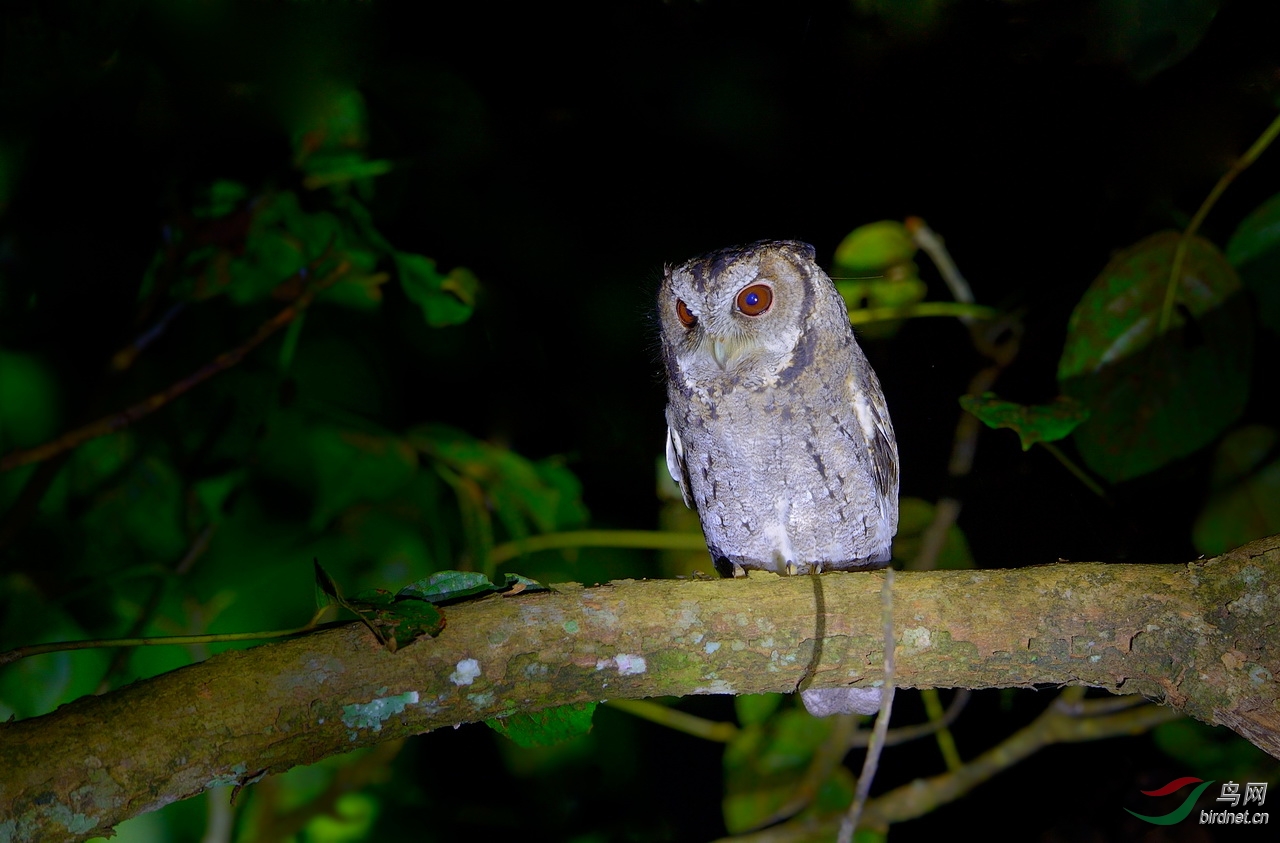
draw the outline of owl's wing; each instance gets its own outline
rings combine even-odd
[[[874,379],[868,388],[860,390],[855,388],[853,405],[861,428],[866,436],[866,443],[871,459],[872,479],[876,486],[877,498],[883,519],[896,527],[899,484],[898,455],[895,436],[881,389]]]
[[[679,485],[684,502],[689,509],[694,507],[687,467],[685,461],[683,444],[679,434],[674,427],[669,424],[666,446],[666,459],[669,472],[674,481]]]

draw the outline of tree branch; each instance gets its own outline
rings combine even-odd
[[[811,578],[757,575],[743,581],[618,581],[593,588],[560,584],[553,592],[489,598],[447,608],[449,624],[441,635],[390,654],[357,624],[213,658],[97,697],[85,697],[43,717],[0,725],[0,837],[17,841],[80,840],[105,833],[122,820],[220,785],[248,782],[341,752],[447,726],[587,700],[712,693],[790,692],[810,677],[812,687],[875,683],[882,662],[879,572],[822,574],[825,640],[816,641],[815,587]],[[1280,535],[1209,560],[1173,565],[1063,564],[1012,570],[900,573],[893,592],[899,618],[895,680],[897,687],[986,687],[1084,685],[1146,695],[1206,722],[1226,725],[1280,758],[1280,713],[1275,676],[1280,673]]]

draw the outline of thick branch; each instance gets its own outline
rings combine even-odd
[[[441,635],[390,654],[359,624],[217,657],[101,696],[81,699],[49,715],[0,726],[0,839],[78,840],[103,833],[124,819],[219,785],[241,783],[354,748],[451,725],[579,701],[664,695],[793,691],[800,685],[874,684],[882,657],[879,629],[881,573],[849,573],[807,577],[712,581],[623,581],[593,588],[557,586],[555,592],[485,599],[447,609],[449,625]],[[1175,565],[1064,564],[1014,570],[901,573],[895,581],[896,684],[902,687],[993,687],[1076,684],[1147,695],[1207,722],[1226,725],[1280,758],[1280,707],[1275,676],[1280,673],[1280,537],[1272,537],[1211,560]]]

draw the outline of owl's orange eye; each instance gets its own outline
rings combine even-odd
[[[697,321],[696,317],[682,300],[677,299],[676,306],[676,313],[681,323],[687,327],[692,327]]]
[[[773,296],[772,288],[766,284],[755,284],[745,288],[738,293],[736,300],[737,307],[745,316],[759,316],[768,310],[772,304]]]

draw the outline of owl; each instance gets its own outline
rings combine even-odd
[[[845,304],[830,278],[816,265],[814,247],[797,241],[765,241],[719,250],[666,269],[657,302],[668,387],[666,460],[687,505],[697,510],[715,569],[724,577],[744,576],[747,569],[760,569],[787,575],[883,566],[889,562],[898,519],[898,463],[896,441],[879,382],[853,335]],[[873,689],[806,689],[801,697],[812,714],[875,713],[880,693]]]

